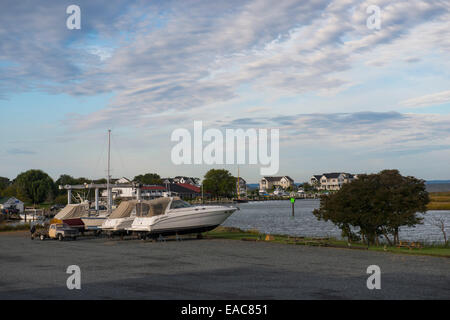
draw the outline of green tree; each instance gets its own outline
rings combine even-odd
[[[75,178],[70,175],[67,174],[63,174],[55,181],[55,185],[57,189],[61,184],[61,186],[70,185],[82,185],[86,183],[89,184],[92,182],[91,180],[83,177],[77,178]],[[66,193],[66,189],[61,189],[63,190],[59,190],[56,192],[60,195],[64,195]]]
[[[11,182],[10,182],[9,178],[4,177],[0,177],[0,191],[1,191],[5,189],[9,186]]]
[[[9,186],[2,191],[1,194],[2,197],[16,197],[17,199],[17,188],[15,184],[13,184]]]
[[[37,204],[43,203],[44,201],[53,199],[56,193],[55,185],[53,181],[50,176],[44,172],[40,170],[29,170],[18,175],[14,183],[16,187],[17,193],[18,198],[22,198],[22,201]]]
[[[236,191],[236,178],[232,176],[230,172],[224,169],[211,169],[205,174],[203,184],[205,191],[211,194],[211,196],[215,198],[220,197],[231,197]]]
[[[352,230],[359,227],[359,233],[368,245],[375,243],[379,236],[384,236],[388,242],[392,244],[389,234],[394,236],[393,242],[398,243],[398,231],[400,226],[413,226],[423,221],[416,213],[420,212],[426,212],[426,205],[429,201],[428,194],[425,189],[425,181],[410,177],[401,176],[398,170],[384,170],[377,174],[359,175],[357,179],[345,185],[338,192],[323,196],[319,209],[314,210],[313,214],[320,220],[331,221],[341,229],[343,236],[354,239],[359,236]]]
[[[64,195],[59,195],[54,199],[54,203],[57,204],[66,205],[67,203],[67,195],[62,194]]]
[[[147,174],[135,176],[133,180],[133,181],[138,182],[142,184],[153,185],[158,184],[162,184],[162,181],[159,175],[155,173],[145,173]]]
[[[304,183],[303,183],[301,187],[302,187],[305,192],[307,192],[314,191],[315,189],[310,183],[306,182]]]

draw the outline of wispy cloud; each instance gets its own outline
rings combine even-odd
[[[450,103],[450,90],[446,91],[445,91],[426,95],[409,99],[404,101],[400,102],[400,105],[407,107],[424,107],[443,104]]]
[[[371,65],[385,65],[393,61],[402,61],[414,51],[417,55],[408,59],[410,64],[419,61],[418,56],[431,52],[438,54],[448,52],[450,42],[448,34],[449,4],[443,1],[406,0],[392,1],[336,1],[326,0],[308,1],[286,0],[277,1],[257,0],[217,2],[199,1],[165,1],[161,2],[131,1],[116,1],[114,6],[107,1],[80,1],[83,20],[82,29],[78,33],[65,29],[64,16],[66,1],[38,6],[8,0],[0,14],[0,60],[15,62],[0,77],[0,93],[37,88],[55,93],[62,92],[74,95],[92,95],[105,92],[116,92],[107,108],[91,114],[88,121],[71,121],[72,126],[86,128],[111,123],[130,126],[137,122],[129,119],[162,112],[177,110],[185,111],[232,99],[240,95],[240,88],[244,84],[253,90],[292,93],[334,94],[355,85],[355,79],[346,73],[362,62]],[[366,27],[366,7],[377,3],[382,9],[383,28],[376,33]]]
[[[389,150],[398,154],[404,154],[411,152],[438,150],[444,146],[450,145],[450,116],[414,114],[403,114],[396,112],[357,112],[353,113],[328,113],[298,114],[291,116],[262,117],[258,119],[258,123],[263,123],[268,126],[280,129],[282,145],[295,145],[296,147],[318,145],[325,149],[329,147],[338,148],[342,150],[359,150],[363,152],[385,152]],[[232,127],[237,123],[244,127],[258,127],[246,118],[232,120],[228,123],[222,123],[222,127]]]
[[[36,154],[36,152],[31,150],[22,149],[18,148],[10,148],[12,149],[8,149],[7,152],[8,154],[17,155],[31,155]]]

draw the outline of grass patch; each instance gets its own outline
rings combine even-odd
[[[387,252],[401,254],[424,255],[444,257],[450,258],[450,246],[440,245],[422,245],[421,249],[415,248],[410,248],[391,246],[391,247],[382,245],[378,246],[371,246],[368,248],[364,243],[353,243],[349,246],[347,241],[330,238],[296,237],[285,235],[271,235],[270,240],[266,240],[266,234],[261,233],[257,230],[253,230],[245,231],[237,228],[223,227],[219,227],[204,234],[208,238],[223,239],[249,241],[262,241],[280,243],[290,245],[302,245],[313,246],[330,247],[363,250]]]
[[[430,199],[430,203],[427,205],[427,209],[430,210],[450,210],[450,192],[433,192],[429,194]]]
[[[15,231],[25,230],[29,230],[30,228],[30,224],[21,224],[13,225],[5,224],[1,224],[0,227],[0,232]]]

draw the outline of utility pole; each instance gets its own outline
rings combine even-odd
[[[201,188],[202,200],[202,204],[204,204],[204,194],[203,189],[204,191],[203,186],[203,181],[202,179]]]
[[[111,176],[110,175],[110,141],[111,129],[108,129],[108,151],[107,170],[107,210],[108,214],[111,213],[111,197],[110,180]]]
[[[237,187],[237,199],[240,199],[240,180],[239,165],[238,168],[238,172]]]

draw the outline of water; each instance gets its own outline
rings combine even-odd
[[[333,223],[329,222],[320,221],[311,213],[314,209],[319,207],[320,200],[308,199],[296,200],[295,205],[295,217],[292,217],[291,203],[287,200],[253,202],[238,204],[240,211],[236,211],[233,215],[226,220],[223,226],[236,227],[244,230],[253,229],[257,229],[263,233],[274,234],[283,234],[295,236],[318,237],[332,237],[341,239],[341,231]],[[443,243],[443,235],[439,228],[433,225],[433,217],[441,217],[445,219],[446,232],[448,237],[450,237],[450,211],[428,211],[424,216],[424,224],[412,228],[406,227],[400,228],[400,240],[411,241],[419,241],[425,243]]]

